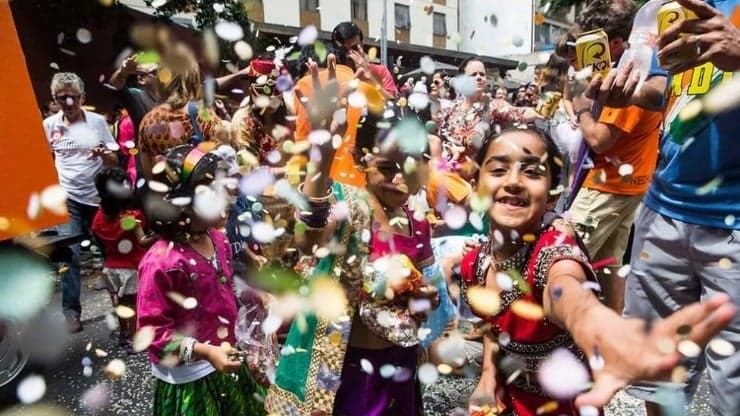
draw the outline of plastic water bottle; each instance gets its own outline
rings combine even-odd
[[[657,14],[663,0],[650,0],[638,10],[633,23],[633,28],[628,41],[629,47],[623,54],[617,66],[618,70],[625,66],[632,60],[634,69],[638,71],[640,75],[637,90],[639,90],[646,79],[651,69],[653,56],[657,42],[658,33]]]

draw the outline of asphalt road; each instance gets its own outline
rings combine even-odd
[[[45,371],[46,391],[43,402],[64,409],[63,414],[76,415],[107,415],[140,416],[151,414],[152,392],[153,385],[148,360],[145,354],[128,355],[117,345],[117,333],[110,330],[105,317],[113,312],[110,301],[105,291],[93,290],[94,277],[88,275],[83,282],[83,332],[70,335],[63,359]],[[640,402],[620,392],[606,409],[606,416],[643,416],[644,411]],[[710,416],[707,385],[703,383],[687,414],[693,416]],[[122,378],[113,380],[107,377],[102,369],[113,359],[122,359],[126,365],[126,372]],[[57,291],[52,301],[54,313],[61,315],[61,294]],[[444,396],[444,383],[430,387],[430,394]],[[87,376],[83,373],[83,361],[89,360],[93,370],[91,375]],[[95,353],[97,349],[108,354],[104,358]],[[22,411],[18,414],[33,414]]]

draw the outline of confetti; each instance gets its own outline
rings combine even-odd
[[[736,218],[734,215],[730,214],[726,216],[724,220],[724,223],[729,226],[733,226],[735,224]]]
[[[541,306],[532,302],[520,299],[511,304],[511,310],[517,315],[526,319],[535,320],[540,320],[544,318],[544,312]]]
[[[708,345],[709,350],[721,356],[726,357],[732,356],[736,351],[734,345],[728,341],[720,338],[715,338],[709,342]]]
[[[90,43],[92,40],[92,35],[90,31],[88,29],[84,28],[79,28],[76,32],[76,37],[77,39],[80,43],[85,44]]]
[[[713,179],[702,186],[696,190],[696,195],[706,195],[714,191],[723,181],[723,176],[718,176]]]
[[[225,8],[224,4],[220,3],[214,3],[213,6],[214,11],[217,13],[222,13],[225,9]]]
[[[720,268],[725,269],[730,269],[732,266],[732,260],[728,258],[724,257],[726,258],[721,258],[717,263]]]
[[[62,187],[58,185],[50,185],[43,190],[40,195],[40,203],[43,208],[57,215],[64,215],[67,213],[66,200],[66,193]]]
[[[91,366],[84,366],[83,369],[83,376],[86,377],[91,377],[93,373],[93,370]]]
[[[123,360],[117,359],[112,359],[106,366],[104,370],[105,374],[110,378],[115,379],[122,377],[126,371],[126,365]]]
[[[189,310],[195,309],[197,307],[198,303],[197,299],[193,297],[188,297],[183,299],[181,305],[184,309]]]
[[[688,371],[685,366],[677,366],[672,369],[670,378],[672,383],[685,383],[686,379],[687,379]]]
[[[352,107],[359,108],[364,108],[367,104],[367,100],[366,95],[359,91],[355,91],[348,96],[347,99],[348,104]]]
[[[396,371],[396,367],[394,365],[388,364],[384,364],[386,365],[381,366],[379,372],[382,378],[387,379],[393,377]]]
[[[560,400],[571,399],[581,392],[588,386],[590,378],[589,373],[584,365],[574,354],[565,348],[560,348],[555,351],[540,364],[537,374],[537,379],[544,391],[554,398]]]
[[[517,34],[512,37],[512,42],[513,46],[518,47],[519,47],[523,46],[524,42],[524,40],[522,36]]]
[[[590,368],[594,371],[598,371],[604,368],[605,362],[603,357],[600,353],[599,349],[595,345],[594,349],[593,354],[589,359],[589,364]]]
[[[545,15],[542,13],[536,13],[534,17],[534,21],[535,25],[542,25],[545,21]]]
[[[91,413],[96,414],[100,413],[107,405],[110,397],[110,390],[107,384],[101,383],[87,390],[81,395],[80,400],[83,407],[91,412]]]
[[[694,342],[690,340],[686,339],[679,342],[677,348],[678,352],[679,352],[684,356],[689,358],[693,358],[697,357],[701,354],[702,350],[700,346]]]
[[[276,88],[281,92],[285,92],[290,91],[293,87],[293,81],[290,75],[286,74],[278,77],[275,82]]]
[[[448,337],[440,339],[436,346],[436,356],[440,362],[456,367],[461,367],[467,362],[467,358],[465,348],[465,340],[460,334],[453,333]]]
[[[316,315],[327,321],[334,321],[345,315],[347,306],[347,301],[344,290],[341,286],[335,279],[327,278],[318,278],[311,284],[311,293],[309,297],[309,302],[310,306]]]
[[[217,329],[217,337],[220,339],[224,339],[228,337],[229,333],[228,327],[222,326]]]
[[[232,42],[236,42],[244,37],[244,32],[242,28],[238,23],[226,21],[220,21],[215,25],[214,29],[217,35],[221,38],[227,41]]]
[[[620,267],[617,272],[617,276],[622,277],[620,278],[625,278],[627,277],[631,270],[631,266],[629,265],[625,265],[621,267]]]
[[[132,347],[135,352],[141,352],[147,349],[154,339],[155,335],[155,329],[151,326],[144,326],[137,331],[134,335],[132,341]]]
[[[632,175],[634,171],[634,167],[630,164],[623,164],[619,166],[618,171],[619,175],[624,178],[624,177],[628,177]]]
[[[234,51],[240,60],[246,61],[251,59],[253,55],[253,50],[250,44],[242,40],[240,40],[235,43],[234,47]]]
[[[428,385],[432,384],[438,380],[439,374],[436,366],[430,363],[425,363],[418,367],[417,371],[419,380],[422,384]]]
[[[536,409],[536,415],[543,415],[549,413],[555,412],[558,409],[559,405],[557,401],[549,401],[542,405]]]
[[[20,401],[25,404],[30,404],[39,401],[44,395],[46,391],[46,385],[45,380],[42,376],[36,375],[29,375],[22,380],[17,386],[17,396]]]
[[[122,319],[129,319],[134,317],[135,316],[135,312],[132,308],[122,305],[118,305],[115,309],[116,314]]]
[[[165,5],[170,0],[153,0],[151,4],[151,7],[153,7],[156,9],[161,7]]]
[[[48,277],[52,271],[49,265],[35,257],[20,251],[9,248],[0,252],[0,267],[3,271],[3,275],[0,281],[0,319],[8,318],[22,322],[37,314],[49,301],[54,289],[54,280]]]
[[[302,30],[299,35],[297,41],[300,46],[305,46],[313,44],[316,40],[318,36],[318,31],[315,25],[309,25]]]
[[[464,208],[458,205],[454,205],[445,212],[444,216],[444,220],[448,227],[454,230],[462,228],[465,224],[467,219],[467,213]]]
[[[463,95],[467,97],[474,95],[477,91],[477,87],[473,78],[464,74],[462,74],[455,77],[451,82],[452,85],[456,91]]]
[[[579,408],[579,412],[580,416],[599,416],[599,409],[593,406],[587,405],[588,406],[583,406]]]
[[[433,58],[432,58],[428,56],[423,56],[420,60],[420,69],[425,73],[428,75],[432,75],[435,72],[436,68],[436,63]]]
[[[203,32],[203,41],[204,55],[206,59],[210,66],[216,68],[219,64],[220,58],[220,54],[218,41],[216,33],[212,29],[208,29]],[[160,81],[164,82],[160,77]]]
[[[129,240],[125,239],[121,239],[123,240],[120,240],[117,246],[119,253],[123,254],[127,254],[131,252],[133,248],[133,243]]]
[[[360,360],[360,363],[362,371],[369,375],[373,374],[374,370],[372,363],[368,360],[364,358]]]
[[[264,320],[262,324],[262,330],[265,335],[270,335],[274,333],[279,329],[282,324],[283,320],[280,316],[276,314],[271,312]]]
[[[475,286],[468,289],[468,297],[471,308],[482,315],[487,316],[493,316],[497,314],[500,309],[500,298],[498,293],[489,288]]]
[[[108,354],[107,352],[103,350],[98,348],[99,349],[95,349],[95,355],[100,358],[103,358],[108,356]]]
[[[427,108],[430,102],[428,94],[415,92],[411,94],[408,98],[408,104],[411,109],[415,111],[419,112]]]
[[[703,108],[706,113],[712,115],[721,114],[730,111],[740,106],[740,78],[734,76],[730,81],[721,83],[718,87],[711,90],[703,99]]]
[[[508,291],[512,290],[513,286],[513,282],[510,276],[507,273],[499,272],[496,275],[496,281],[498,288],[502,291]]]

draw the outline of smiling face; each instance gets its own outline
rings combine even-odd
[[[491,224],[502,231],[516,230],[520,235],[535,232],[548,206],[552,175],[545,162],[547,152],[545,143],[536,133],[524,130],[505,132],[489,145],[479,172],[478,192],[490,194],[493,202],[489,210]]]
[[[414,171],[407,172],[403,169],[409,156],[397,151],[393,151],[380,155],[373,155],[366,165],[365,171],[368,191],[372,193],[385,208],[396,209],[406,204],[410,195],[418,193],[424,181],[427,165],[426,161],[419,158],[413,158]]]
[[[480,93],[484,91],[486,86],[486,72],[484,64],[480,61],[476,60],[472,60],[468,62],[465,68],[465,74],[473,78],[476,88],[476,92]]]

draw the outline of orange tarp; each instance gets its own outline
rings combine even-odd
[[[59,216],[44,211],[34,219],[30,219],[27,213],[31,194],[35,192],[40,193],[47,187],[58,183],[57,175],[42,125],[41,113],[36,100],[8,2],[0,0],[0,55],[3,59],[3,67],[0,73],[0,240],[59,224],[67,221],[66,216]]]

